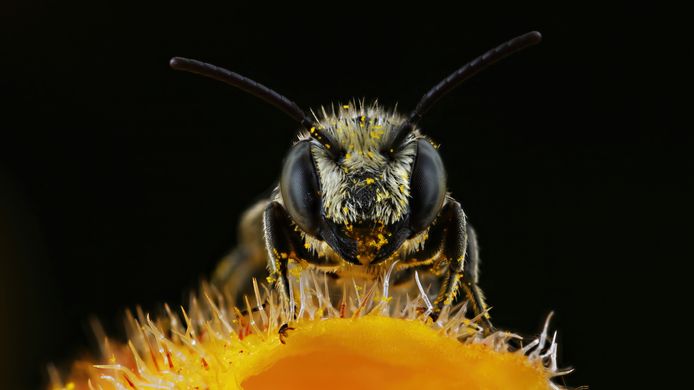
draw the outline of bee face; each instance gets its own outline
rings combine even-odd
[[[283,203],[296,223],[305,233],[325,241],[344,259],[355,264],[373,264],[388,258],[407,239],[425,230],[438,214],[445,197],[445,171],[437,151],[418,131],[410,132],[407,138],[394,142],[394,136],[405,121],[404,117],[394,112],[387,111],[376,104],[370,106],[350,104],[341,106],[330,114],[323,111],[323,116],[316,124],[331,142],[328,147],[304,133],[289,153],[282,172],[280,187]]]

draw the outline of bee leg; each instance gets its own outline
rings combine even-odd
[[[284,208],[278,202],[272,202],[266,208],[264,214],[264,235],[268,256],[268,262],[267,267],[269,272],[268,281],[274,282],[277,290],[281,296],[282,301],[291,304],[288,278],[287,274],[288,270],[288,262],[293,249],[290,236],[291,232],[291,222]]]
[[[443,279],[441,289],[434,303],[434,309],[431,315],[433,319],[437,319],[444,307],[449,306],[456,300],[459,289],[463,288],[476,316],[481,316],[482,325],[486,333],[490,333],[493,329],[484,303],[483,296],[477,285],[478,272],[477,271],[479,260],[475,233],[467,224],[466,217],[459,203],[450,199],[442,211],[441,217],[445,220],[439,222],[445,224],[445,230],[443,250],[442,254],[448,262],[448,269]],[[469,242],[471,237],[473,241]]]
[[[479,251],[476,233],[472,227],[468,223],[467,228],[467,234],[468,240],[467,255],[465,260],[463,277],[462,281],[462,285],[468,299],[473,305],[473,310],[478,317],[481,313],[480,321],[484,329],[486,334],[492,333],[495,329],[491,322],[490,315],[488,314],[483,292],[478,286],[479,274]]]
[[[291,296],[288,275],[288,263],[290,259],[296,260],[300,259],[319,267],[336,265],[331,263],[326,259],[321,258],[315,253],[311,251],[304,245],[303,238],[294,228],[290,218],[283,206],[276,202],[271,202],[264,211],[264,234],[268,255],[268,270],[270,274],[267,280],[275,282],[275,286],[283,301],[289,303],[289,310],[296,314],[294,302],[290,298]]]

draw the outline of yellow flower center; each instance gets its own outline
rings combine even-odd
[[[457,389],[548,389],[548,379],[544,367],[538,363],[529,363],[527,357],[521,354],[497,352],[482,344],[463,344],[455,339],[439,333],[420,321],[396,319],[379,315],[350,319],[333,319],[305,322],[290,332],[285,345],[280,344],[248,360],[239,370],[242,388],[249,390],[273,388],[279,384],[284,388],[307,389]]]

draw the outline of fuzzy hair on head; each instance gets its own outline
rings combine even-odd
[[[377,101],[367,105],[362,100],[358,103],[353,101],[348,104],[340,104],[336,109],[333,105],[330,114],[321,106],[321,117],[315,116],[320,129],[329,135],[344,151],[344,155],[337,162],[329,151],[314,143],[312,153],[321,183],[323,210],[327,218],[339,224],[347,224],[371,222],[383,224],[392,224],[403,218],[409,208],[410,180],[411,171],[416,155],[416,143],[411,141],[422,137],[416,129],[405,142],[405,146],[397,150],[388,149],[388,142],[394,131],[405,122],[406,117],[393,110],[388,110],[379,105]],[[310,135],[306,131],[300,135],[300,139],[309,139]]]

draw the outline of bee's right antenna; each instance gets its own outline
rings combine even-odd
[[[312,137],[316,139],[329,149],[335,150],[333,143],[326,134],[321,131],[313,119],[309,116],[295,103],[284,96],[269,88],[261,84],[239,74],[223,68],[207,63],[192,59],[180,57],[173,57],[170,61],[170,65],[173,69],[190,72],[211,78],[225,83],[240,89],[263,100],[279,109],[287,114],[302,125],[305,129],[309,130]]]
[[[398,130],[392,139],[391,145],[398,146],[412,130],[414,126],[422,117],[440,99],[468,79],[500,60],[516,52],[540,42],[542,38],[541,34],[536,31],[532,31],[512,39],[486,52],[482,55],[469,62],[448,76],[428,91],[420,100],[416,107],[410,114],[409,118]]]

